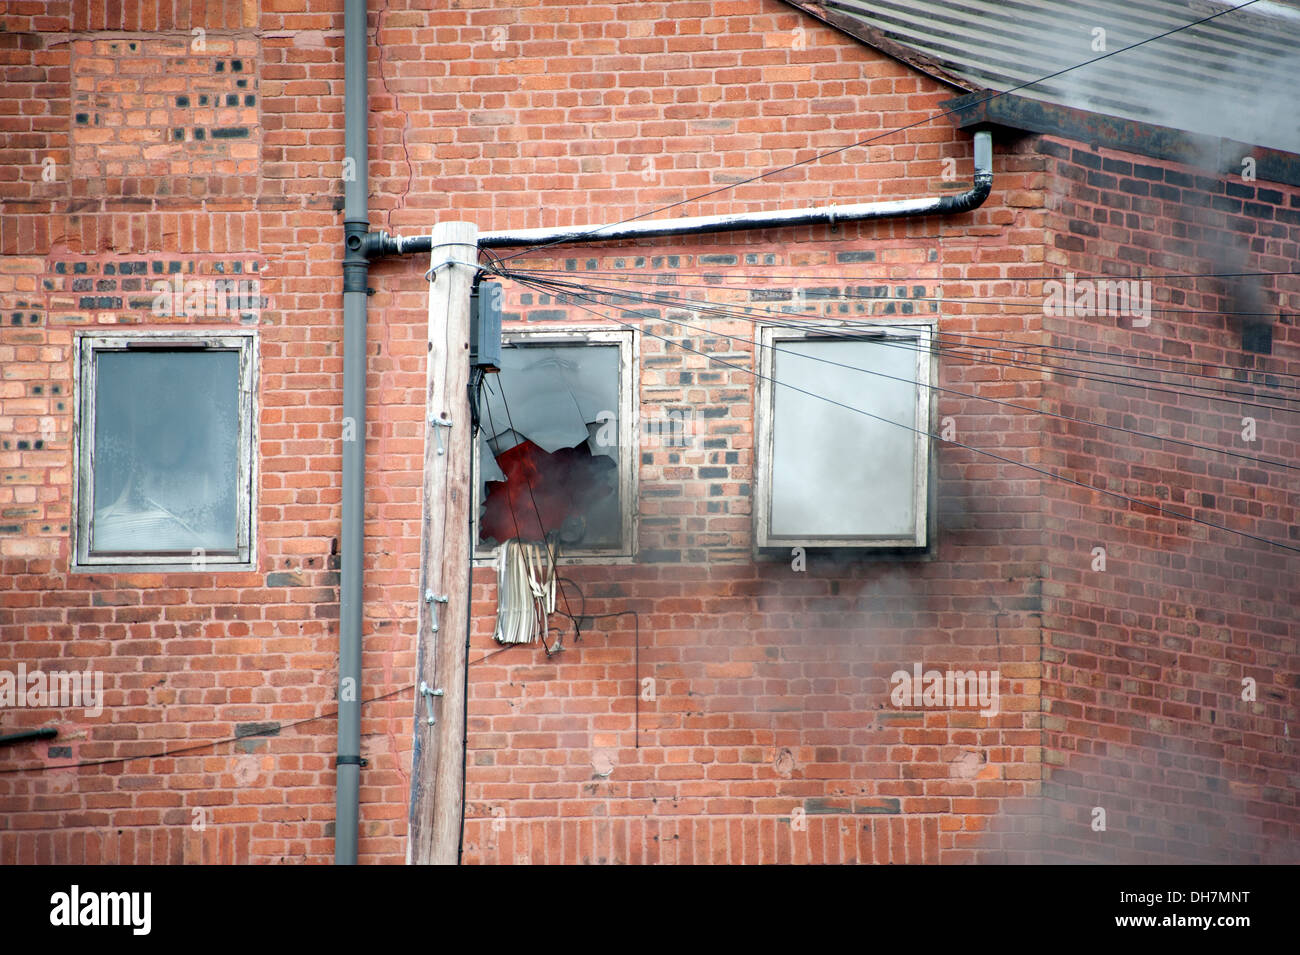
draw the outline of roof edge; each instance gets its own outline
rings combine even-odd
[[[1078,142],[1105,147],[1158,159],[1179,162],[1195,168],[1208,169],[1207,158],[1218,174],[1240,174],[1244,157],[1254,157],[1256,179],[1300,187],[1300,156],[1277,149],[1053,104],[1008,93],[1000,94],[984,91],[969,93],[941,103],[943,108],[952,111],[951,119],[959,128],[998,127],[1025,132],[1053,135]]]
[[[856,40],[877,50],[909,67],[947,85],[963,90],[979,90],[984,88],[948,71],[934,59],[845,14],[827,9],[823,4],[806,0],[780,0],[784,3]]]

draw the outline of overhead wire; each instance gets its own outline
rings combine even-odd
[[[1199,378],[1222,384],[1252,385],[1277,390],[1300,391],[1300,384],[1272,384],[1267,381],[1233,378],[1224,375],[1171,369],[1155,369],[1137,362],[1147,361],[1231,372],[1234,376],[1251,375],[1273,378],[1300,379],[1300,375],[1257,368],[1246,368],[1194,359],[1183,359],[1147,354],[1126,355],[1075,346],[1014,340],[965,332],[940,332],[944,338],[955,339],[961,347],[1014,352],[1066,352],[1064,356],[1050,355],[1044,356],[1086,364]],[[673,300],[692,310],[721,309],[762,312],[794,318],[836,320],[852,325],[856,321],[829,315],[794,312],[755,305],[717,303],[672,296]],[[946,302],[943,298],[921,299],[906,297],[853,295],[845,292],[844,298],[869,302],[881,301],[902,302],[904,307],[917,301]],[[664,304],[665,299],[662,295],[605,288],[601,292],[614,296],[639,294],[650,304]],[[629,279],[628,281],[657,288],[670,287],[701,287]],[[1281,401],[1300,401],[1286,396],[1248,394],[1252,396],[1270,398]],[[707,286],[717,291],[741,292],[750,290],[733,287]],[[924,316],[925,312],[900,310],[891,314]],[[513,274],[539,275],[534,270],[514,269]],[[1074,358],[1068,356],[1075,354],[1104,356],[1108,358]],[[588,282],[579,284],[589,288],[601,288]],[[828,296],[815,296],[830,302],[836,300]],[[1129,357],[1133,362],[1108,360]],[[1008,306],[1022,303],[1004,302]],[[1219,394],[1220,389],[1207,389]]]
[[[1075,280],[1112,279],[1133,280],[1167,280],[1189,278],[1224,278],[1300,276],[1300,270],[1273,270],[1230,272],[1183,272],[1179,271],[1155,272],[1145,270],[1140,273],[1056,273],[1032,276],[1002,276],[982,278],[954,278],[950,280],[963,284],[989,284],[1005,282],[1058,281],[1071,274]],[[560,269],[539,269],[520,263],[509,269],[562,274],[595,274],[628,275],[628,269],[586,269],[575,267]],[[784,280],[816,280],[825,278],[827,273],[784,273],[763,265],[764,278],[780,278]],[[674,268],[675,274],[700,275],[724,275],[725,265],[706,265],[688,269]],[[944,277],[928,273],[894,273],[889,279],[944,280]],[[856,275],[852,269],[841,271],[838,267],[835,276],[868,279],[880,276],[866,274]],[[493,250],[485,248],[483,252],[492,254],[497,263],[504,265],[504,261]],[[953,268],[955,264],[938,262],[935,267]],[[615,258],[651,258],[643,255],[633,256],[624,254]],[[739,274],[734,277],[740,279],[753,276],[748,274]],[[877,267],[894,268],[886,263],[877,263]],[[551,262],[553,256],[545,256],[542,261]],[[664,258],[664,254],[658,253],[653,258]]]
[[[719,283],[692,283],[677,281],[665,281],[662,273],[656,278],[640,278],[625,271],[607,270],[586,270],[530,269],[515,267],[510,270],[542,275],[601,275],[605,281],[616,281],[657,287],[700,288],[722,291],[746,291],[750,286],[731,286]],[[860,294],[841,290],[838,297],[850,300],[913,302],[968,305],[986,304],[1045,311],[1044,303],[1039,302],[1018,302],[1000,298],[964,296],[923,296]],[[943,283],[944,279],[938,276],[910,279],[889,276],[857,277],[844,276],[838,271],[817,276],[801,276],[806,280],[825,282],[829,279],[862,282],[874,281],[877,286],[915,285],[921,281]],[[1207,314],[1238,317],[1270,317],[1276,315],[1278,310],[1255,312],[1214,309],[1164,308],[1150,307],[1152,313],[1198,315]],[[725,277],[738,281],[752,282],[754,275],[750,273]],[[958,285],[975,284],[977,280],[955,279],[950,281]],[[764,271],[763,278],[770,279],[775,278]],[[1000,279],[995,282],[1025,281]],[[1134,279],[1117,279],[1122,282]]]
[[[640,732],[639,710],[640,694],[640,648],[639,611],[627,610],[598,614],[586,614],[586,595],[574,581],[558,574],[558,555],[551,553],[548,535],[541,515],[540,508],[533,493],[531,483],[526,482],[543,541],[547,547],[548,559],[566,610],[556,612],[569,620],[574,630],[575,643],[582,639],[582,621],[632,616],[634,625],[634,713],[634,748],[639,748]],[[562,584],[563,580],[569,582],[578,592],[582,599],[582,613],[575,617]],[[504,386],[501,390],[502,403],[506,411],[510,431],[515,431]],[[557,641],[559,647],[553,651],[546,643],[544,635],[539,635],[547,658],[562,650],[562,636]],[[520,526],[511,499],[507,494],[507,501],[517,533],[521,536]],[[505,647],[484,655],[480,660],[510,647]],[[496,432],[488,403],[489,423]]]
[[[1224,531],[1234,535],[1299,554],[1300,548],[1277,540],[1237,529],[1224,524],[1169,509],[1104,487],[1100,487],[1042,468],[955,440],[947,439],[907,424],[889,419],[785,382],[780,382],[771,376],[642,328],[638,326],[604,314],[579,302],[573,302],[576,307],[604,320],[641,332],[675,347],[700,355],[709,360],[805,395],[885,423],[968,450],[1012,466],[1033,472],[1047,478],[1080,487],[1092,492],[1107,495],[1172,518]],[[519,283],[543,290],[548,287],[533,280],[515,278]],[[632,314],[636,313],[615,304],[614,308]]]
[[[556,554],[552,551],[546,528],[530,482],[526,480],[524,482],[533,505],[538,526],[542,533],[542,543],[546,548],[548,564],[554,574],[557,567]],[[516,539],[523,540],[523,534],[511,496],[507,493],[506,500],[516,531]],[[509,429],[517,434],[510,412],[503,385],[499,392],[507,415]],[[571,620],[574,620],[568,600],[563,588],[558,587],[566,611],[565,615]],[[539,635],[544,649],[548,658],[562,649],[562,644],[555,650],[547,645],[544,634]],[[495,437],[497,433],[491,410],[491,403],[487,402],[485,406],[488,412],[490,425]]]
[[[0,775],[53,770],[62,770],[122,764],[142,759],[158,759],[187,754],[212,747],[262,737],[266,734],[246,735],[237,735],[208,740],[174,749],[96,760],[83,761],[71,764],[47,764],[36,766],[0,769]],[[339,715],[337,709],[286,723],[276,723],[276,733]],[[383,694],[361,701],[361,705],[381,701],[413,689],[416,684],[409,684]]]
[[[944,110],[911,123],[880,133],[866,139],[827,150],[814,156],[763,172],[669,204],[606,225],[602,225],[577,236],[567,236],[548,242],[534,245],[500,259],[501,263],[551,246],[597,235],[604,230],[720,194],[729,190],[863,146],[902,132],[925,125],[945,116],[954,115],[1087,66],[1203,24],[1256,3],[1259,0],[1245,0],[1233,6],[1136,42],[1001,91],[996,91],[983,99]]]
[[[557,556],[551,545],[549,534],[543,520],[540,509],[533,491],[532,482],[525,481],[542,537],[542,542],[546,548],[548,560],[552,575],[556,575],[557,563]],[[502,403],[507,415],[508,424],[512,432],[518,434],[513,423],[504,385],[501,390]],[[571,612],[571,608],[563,588],[559,587],[559,591],[566,610],[566,614],[570,620],[574,619]]]
[[[662,306],[668,305],[715,316],[796,328],[813,328],[831,335],[844,327],[869,328],[879,323],[848,321],[841,326],[819,325],[812,321],[788,322],[797,315],[752,305],[734,307],[671,296],[667,297],[647,296],[635,291],[603,288],[582,283],[565,283],[552,279],[551,283],[550,294],[564,294],[575,288],[593,290],[613,298],[633,299],[647,305]],[[993,358],[970,354],[981,348],[988,351],[1017,351],[1004,345],[987,346],[969,344],[962,340],[963,335],[939,332],[936,339],[949,351],[988,364],[1009,367],[1033,368],[1050,371],[1061,377],[1111,384],[1185,397],[1199,397],[1156,385],[1143,378],[1096,371],[1088,373],[1078,369],[1034,361],[1027,357]],[[1242,397],[1261,398],[1279,402],[1300,402],[1300,398],[1280,395],[1261,395],[1254,392],[1181,383],[1175,387],[1222,398],[1240,406],[1283,412],[1300,410],[1300,407],[1245,401]],[[1073,359],[1057,356],[1042,356],[1075,361],[1108,364],[1097,360]],[[781,315],[782,319],[757,316],[753,312]],[[1161,373],[1198,377],[1185,372],[1168,371]],[[1136,371],[1154,371],[1140,366],[1124,366]],[[519,276],[527,274],[512,271],[507,274],[519,281]],[[1224,379],[1214,376],[1199,376],[1224,383]],[[806,316],[821,320],[824,316]]]
[[[221,745],[266,737],[251,735],[236,735],[207,740],[178,748],[96,760],[87,760],[69,764],[60,763],[13,767],[0,769],[0,775],[7,775],[86,768],[90,767],[123,764],[138,760],[166,758],[185,755]],[[322,720],[337,716],[339,710],[335,709],[324,713],[294,721],[277,724],[277,733]],[[361,705],[382,701],[414,689],[417,684],[411,683],[377,696],[362,700]],[[467,665],[475,665],[488,657],[522,645],[511,645],[491,651],[476,659],[467,661]],[[593,617],[612,616],[608,615],[593,615]]]
[[[462,676],[462,751],[460,807],[460,822],[458,840],[458,864],[463,860],[464,838],[466,825],[469,705],[469,654],[472,636],[473,606],[473,572],[475,515],[471,514],[466,529],[467,563],[465,646],[465,665]],[[467,397],[471,412],[469,462],[469,487],[473,489],[476,485],[476,450],[480,428],[480,417],[481,395],[486,373],[482,366],[471,366],[470,377],[467,387]],[[472,492],[468,498],[472,502],[476,499]]]
[[[958,390],[931,383],[924,383],[824,358],[808,355],[799,356],[817,362],[924,387],[930,390],[991,403],[1033,414],[1038,414],[1121,433],[1157,442],[1174,444],[1214,454],[1220,454],[1245,460],[1258,465],[1272,466],[1300,471],[1300,465],[1202,444],[1166,435],[1161,435],[1013,403],[1005,400]],[[659,320],[681,327],[760,348],[771,348],[751,339],[724,333],[717,330],[666,317]],[[892,341],[886,337],[875,343],[921,353],[930,353],[930,347],[922,345],[914,345],[901,341]],[[842,335],[831,335],[827,337],[850,339],[857,337],[851,330]],[[806,325],[781,325],[788,328],[807,329]],[[818,330],[828,330],[826,326],[812,326]]]
[[[832,149],[800,161],[766,171],[760,174],[725,185],[701,194],[684,199],[619,221],[614,223],[596,228],[576,237],[565,237],[545,243],[538,244],[504,257],[492,253],[496,268],[499,272],[508,260],[523,256],[562,242],[566,242],[597,234],[604,229],[640,219],[716,195],[739,186],[754,182],[785,171],[815,162],[850,149],[866,145],[891,135],[929,123],[943,116],[949,115],[981,105],[999,97],[1033,86],[1069,72],[1093,64],[1097,62],[1202,24],[1255,3],[1258,0],[1246,0],[1244,2],[1131,44],[1119,49],[1105,53],[1099,56],[1002,91],[998,91],[981,100],[952,109],[946,110],[916,122],[868,138],[861,141]],[[975,452],[988,455],[1013,465],[1024,467],[1048,477],[1074,484],[1092,491],[1097,491],[1124,499],[1130,503],[1145,507],[1176,518],[1185,519],[1208,526],[1218,528],[1248,538],[1298,552],[1300,548],[1295,548],[1285,544],[1194,517],[1169,511],[1167,509],[1102,488],[1098,488],[1079,481],[1019,462],[957,442],[949,442]],[[756,372],[717,358],[709,354],[652,333],[647,333],[670,344],[702,355],[710,360],[717,361],[759,377],[763,377]],[[636,326],[611,318],[579,304],[580,308],[607,320],[632,328]],[[1163,313],[1181,313],[1191,311],[1184,309],[1158,309]],[[544,529],[541,520],[540,511],[534,496],[533,504],[536,511],[540,528]],[[772,380],[776,384],[799,391],[804,390]],[[854,411],[876,417],[862,410],[841,405]],[[1272,313],[1244,313],[1238,313],[1243,316],[1256,314],[1263,315]],[[831,400],[819,395],[805,392],[823,400]],[[639,746],[639,711],[638,713],[637,742]],[[639,657],[639,636],[637,641],[638,659]],[[614,305],[622,311],[631,311]],[[529,485],[530,497],[532,496],[532,489]],[[1160,440],[1159,436],[1148,436]],[[623,614],[613,614],[609,616],[619,616]],[[1195,312],[1199,314],[1210,313],[1206,312]],[[897,422],[887,422],[893,424],[901,424]],[[519,280],[526,283],[530,280]],[[1085,423],[1096,424],[1095,422],[1083,422]],[[509,417],[509,410],[507,405],[507,414]],[[916,432],[916,428],[909,428]],[[831,401],[835,404],[841,403]]]
[[[945,336],[981,342],[993,342],[992,348],[1013,351],[1062,351],[1159,361],[1169,364],[1182,364],[1230,371],[1236,374],[1252,374],[1270,377],[1300,378],[1300,374],[1295,375],[1192,360],[1149,355],[1117,356],[1111,353],[1070,346],[1013,341],[963,332],[945,332]],[[668,297],[694,310],[706,308],[724,308],[763,312],[791,317],[816,318],[834,318],[810,313],[793,313],[785,309],[775,309],[757,305],[730,305],[656,293],[628,291],[605,288],[604,293],[612,295],[641,295],[653,304],[661,304]],[[1221,383],[1256,385],[1275,389],[1300,391],[1300,385],[1269,384],[1265,382],[1230,380],[1221,375],[1170,370],[1166,373],[1202,378]],[[945,303],[951,299],[864,295],[845,293],[842,298],[867,302],[889,301],[902,303],[906,306],[919,301]],[[752,290],[733,287],[683,285],[640,279],[624,279],[629,282],[659,289],[666,287],[706,287],[718,291],[744,292]],[[1097,359],[1071,358],[1075,362],[1145,371],[1157,370],[1138,364]],[[1019,307],[1022,303],[988,300],[987,304],[1000,304]],[[509,273],[537,275],[533,270],[512,269]],[[1300,399],[1265,395],[1257,397],[1275,397],[1279,400],[1296,401]],[[900,309],[896,314],[925,314],[919,311],[908,312]],[[579,284],[591,288],[601,288],[587,281]],[[831,297],[815,296],[833,302]],[[790,292],[793,296],[797,290],[779,289]]]
[[[549,538],[531,484],[528,484],[529,493],[548,554],[548,559],[566,610],[557,612],[569,620],[574,630],[574,642],[580,642],[583,630],[582,621],[629,616],[633,617],[635,646],[634,657],[635,698],[634,748],[639,748],[640,732],[639,714],[640,660],[639,612],[632,610],[587,615],[586,610],[586,597],[580,586],[569,578],[558,574],[558,556],[550,551]],[[564,581],[570,583],[582,599],[582,612],[574,616],[563,586]],[[483,249],[492,260],[492,270],[500,275],[505,275],[500,256],[491,250]],[[500,391],[511,432],[515,430],[504,386]],[[519,523],[511,500],[507,494],[507,500],[517,535],[521,534]],[[473,663],[479,662],[511,647],[503,647],[485,654]],[[556,653],[546,644],[544,634],[540,639],[547,658]],[[490,425],[496,433],[489,402],[487,406]]]

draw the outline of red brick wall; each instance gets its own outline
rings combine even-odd
[[[332,853],[341,416],[341,5],[289,4],[138,5],[5,18],[4,50],[21,90],[2,98],[41,104],[3,115],[4,129],[26,137],[0,221],[0,440],[0,526],[0,643],[0,666],[54,667],[72,658],[106,672],[104,715],[4,710],[0,731],[56,724],[60,740],[0,750],[0,793],[0,857],[6,861],[328,861]],[[807,571],[749,557],[753,427],[751,376],[663,346],[652,331],[753,367],[752,324],[704,317],[708,335],[672,327],[664,307],[641,335],[641,413],[680,401],[714,409],[704,446],[671,460],[659,449],[640,463],[640,561],[566,568],[592,614],[636,611],[640,643],[630,617],[604,618],[558,656],[493,644],[494,572],[475,570],[465,854],[467,861],[963,861],[1035,848],[1004,819],[1035,802],[1045,761],[1084,750],[1059,729],[1045,751],[1040,700],[1044,612],[1063,635],[1077,616],[1053,588],[1068,562],[1037,474],[936,442],[935,546],[924,558],[810,560]],[[772,0],[715,3],[573,2],[538,7],[387,5],[370,13],[372,225],[414,235],[453,215],[485,230],[618,220],[922,118],[950,92]],[[150,319],[130,305],[121,262],[176,262],[200,275],[235,260],[258,263],[263,288],[258,571],[246,574],[70,575],[71,331]],[[844,317],[888,314],[863,286],[903,287],[907,297],[1034,297],[1021,280],[1062,264],[1044,209],[1059,178],[1029,142],[997,151],[994,196],[965,217],[558,251],[514,260],[540,267],[648,271],[695,283],[700,272],[744,272],[749,288],[812,289],[805,311]],[[428,263],[388,259],[371,269],[363,700],[362,861],[403,860],[412,729]],[[970,141],[942,120],[667,213],[694,214],[909,196],[965,188]],[[158,147],[172,166],[166,174],[109,171],[143,153],[142,140],[79,141],[76,98],[160,96],[142,79],[108,90],[100,49],[144,69],[198,28],[208,31],[205,55],[186,54],[188,93],[166,89],[166,114],[134,128],[188,130]],[[1000,668],[1002,715],[897,712],[888,701],[889,674],[912,665]],[[944,392],[935,419],[952,418],[957,440],[1025,463],[1045,460],[1038,419]],[[1041,372],[941,357],[942,387],[1032,406],[1049,399]],[[1041,311],[947,301],[936,314],[941,331],[1031,337],[1043,333]],[[181,115],[174,99],[218,83],[215,62],[240,57],[256,101],[228,119]],[[557,312],[588,323],[592,316],[507,283],[507,308],[520,324]],[[206,122],[249,129],[220,155],[191,131]],[[683,288],[679,294],[737,305],[781,306],[738,294]],[[73,769],[73,763],[193,747],[180,755]],[[73,282],[113,280],[88,307]],[[56,156],[58,186],[34,181],[46,153]],[[52,446],[18,448],[54,419]],[[637,705],[637,659],[656,696]],[[1043,707],[1069,694],[1061,675]]]
[[[32,11],[25,15],[4,13],[5,31],[0,32],[0,63],[4,63],[0,86],[0,115],[3,119],[5,136],[0,145],[0,199],[4,204],[4,215],[0,217],[0,255],[32,254],[48,247],[52,237],[62,231],[61,222],[49,214],[69,196],[70,93],[69,50],[65,41],[68,20],[54,11]]]
[[[1295,553],[1066,485],[1045,486],[1044,521],[1051,581],[1045,585],[1043,713],[1049,773],[1044,830],[1030,845],[1048,857],[1130,862],[1183,861],[1252,863],[1295,861],[1300,827],[1296,781],[1300,763],[1288,739],[1300,700]],[[1293,470],[1258,463],[1251,456],[1296,465],[1300,428],[1293,414],[1299,337],[1294,316],[1300,284],[1294,275],[1180,279],[1161,274],[1293,271],[1300,256],[1300,190],[1048,139],[1052,245],[1048,260],[1077,274],[1148,274],[1156,297],[1148,326],[1114,315],[1045,318],[1053,345],[1127,357],[1128,367],[1048,361],[1090,374],[1134,376],[1165,391],[1052,375],[1045,386],[1046,409],[1249,456],[1234,457],[1067,422],[1045,420],[1044,462],[1075,479],[1244,532],[1300,547]],[[1242,312],[1263,312],[1272,329],[1272,355],[1242,350]],[[1107,810],[1107,832],[1091,831],[1094,807]],[[1093,570],[1093,547],[1106,550],[1105,572]],[[1257,681],[1257,699],[1243,700],[1243,678]],[[1245,416],[1255,418],[1256,441],[1242,437]]]
[[[637,619],[602,620],[577,643],[568,628],[562,653],[547,660],[531,647],[502,650],[490,641],[496,593],[487,580],[479,584],[476,635],[472,646],[467,859],[491,863],[531,859],[685,861],[956,861],[969,858],[1001,798],[1029,796],[1041,772],[1037,718],[1039,539],[1033,484],[1013,467],[938,448],[937,546],[924,558],[811,557],[806,572],[794,571],[789,554],[753,561],[750,504],[753,469],[753,323],[740,319],[699,319],[682,309],[637,305],[655,316],[641,323],[641,414],[655,415],[661,402],[687,402],[700,413],[704,429],[692,449],[656,448],[641,452],[639,564],[566,568],[568,608],[576,615],[637,611]],[[884,280],[889,294],[936,291],[922,276],[960,275],[972,259],[1003,260],[1006,248],[975,249],[969,241],[844,239],[813,246],[688,239],[657,263],[656,275],[697,284],[756,254],[750,289],[724,291],[656,286],[650,290],[737,306],[772,307],[772,287],[789,291],[791,273],[818,276],[798,311],[847,317],[899,313],[904,303],[875,297],[871,287]],[[889,676],[916,661],[928,668],[999,669],[1003,679],[1002,715],[987,720],[971,712],[898,712],[889,702]],[[973,399],[942,395],[936,413],[959,421],[960,440],[980,446],[995,432],[1010,457],[1037,442],[1025,421],[993,423]],[[587,324],[593,316],[574,305],[507,288],[506,310],[521,327],[558,311]],[[989,390],[1031,400],[1032,386],[941,363],[942,385],[956,392]],[[595,248],[557,261],[557,267],[643,274],[654,258]],[[654,334],[715,354],[735,369],[683,353]],[[981,326],[955,312],[938,316],[952,332]],[[640,747],[635,733],[639,687],[652,678],[655,699],[639,701]],[[705,321],[704,333],[672,324]],[[927,316],[930,302],[907,302]]]
[[[154,196],[199,198],[227,196],[246,197],[257,193],[258,124],[255,38],[191,37],[117,39],[101,33],[98,38],[75,41],[71,184],[74,196],[107,195],[142,201]]]

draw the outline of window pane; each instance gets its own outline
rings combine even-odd
[[[916,480],[914,454],[916,401],[916,338],[890,338],[888,342],[831,340],[775,341],[773,358],[774,396],[770,529],[772,536],[911,536],[915,530],[914,488]],[[812,396],[817,395],[907,426],[903,428]],[[856,368],[893,376],[887,379]],[[812,394],[794,391],[787,384]]]
[[[619,496],[619,384],[620,348],[616,345],[521,345],[503,349],[500,375],[488,376],[481,416],[480,541],[487,543],[509,539],[540,540],[544,533],[558,535],[559,547],[571,550],[619,547],[623,522]]]
[[[91,552],[189,552],[194,548],[217,551],[237,549],[237,526],[239,394],[239,357],[236,351],[98,352],[96,356],[95,428],[93,454],[94,511],[91,534]]]

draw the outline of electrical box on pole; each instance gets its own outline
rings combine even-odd
[[[500,369],[502,342],[502,286],[497,280],[484,279],[475,282],[472,295],[470,341],[470,366],[496,372]]]

